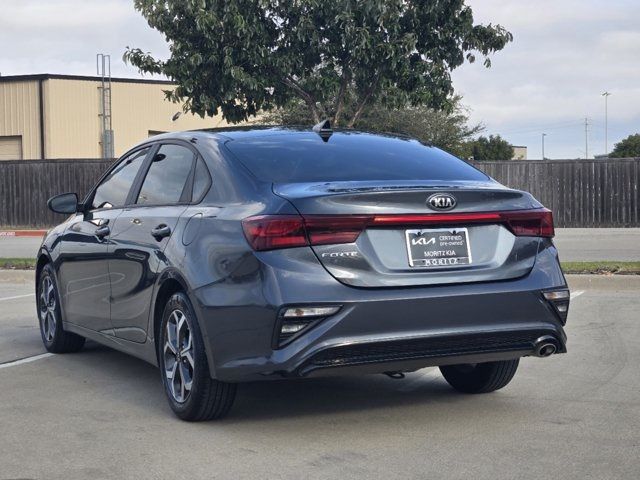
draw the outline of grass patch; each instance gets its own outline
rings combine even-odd
[[[594,262],[561,262],[564,273],[569,274],[601,274],[640,275],[640,262],[597,261],[596,261]]]
[[[598,261],[594,262],[561,262],[564,273],[569,274],[600,274],[605,275],[609,274],[630,275],[640,275],[640,261],[636,262]],[[0,258],[0,269],[11,269],[30,270],[35,269],[36,258]]]
[[[30,270],[35,269],[36,262],[36,258],[0,258],[0,269],[11,269]]]

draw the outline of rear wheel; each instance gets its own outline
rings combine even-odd
[[[49,352],[56,353],[71,353],[81,350],[85,342],[85,338],[73,333],[64,330],[60,304],[59,295],[52,267],[48,264],[43,267],[37,282],[37,299],[38,313],[41,336],[45,347]]]
[[[483,363],[445,366],[439,367],[446,381],[455,389],[464,393],[488,393],[502,388],[510,382],[516,373],[520,359],[513,360]]]
[[[211,378],[201,332],[189,299],[184,293],[175,293],[168,301],[165,308],[160,332],[159,353],[159,362],[165,391],[171,408],[179,418],[189,421],[201,421],[222,418],[229,412],[235,398],[236,385],[219,381]]]

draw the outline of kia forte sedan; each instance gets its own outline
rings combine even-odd
[[[49,232],[39,250],[36,277],[37,303],[42,339],[47,350],[57,353],[78,352],[87,338],[158,365],[170,407],[182,419],[196,421],[222,417],[230,410],[239,382],[332,375],[383,373],[396,377],[429,366],[437,366],[453,389],[467,393],[489,393],[509,384],[523,356],[545,357],[566,351],[565,325],[570,297],[553,242],[552,213],[526,192],[506,188],[469,164],[434,147],[406,137],[333,130],[326,123],[313,128],[263,128],[192,131],[160,135],[139,144],[117,161],[80,202],[73,192],[50,198],[49,208],[72,216]]]

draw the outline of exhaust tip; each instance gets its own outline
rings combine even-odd
[[[556,351],[556,346],[553,344],[548,343],[550,344],[545,344],[540,347],[538,351],[539,356],[542,357],[547,357],[555,353]]]
[[[545,336],[538,339],[534,344],[534,355],[542,358],[550,356],[557,352],[558,349],[556,340],[550,336]]]

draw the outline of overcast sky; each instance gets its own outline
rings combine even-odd
[[[454,86],[470,109],[472,120],[486,124],[486,133],[498,133],[514,144],[529,146],[529,158],[541,158],[541,133],[547,133],[545,155],[551,158],[576,158],[585,156],[584,118],[589,118],[589,155],[604,153],[604,101],[600,94],[606,90],[613,94],[609,98],[609,145],[640,129],[640,0],[470,0],[477,22],[500,23],[514,33],[514,41],[503,51],[493,56],[493,67],[487,70],[481,64],[465,65],[454,72]],[[139,73],[122,62],[121,57],[127,45],[143,48],[162,58],[169,53],[161,35],[150,29],[128,0],[2,0],[3,14],[0,18],[0,71],[3,75],[49,73],[95,75],[95,53],[102,52],[111,54],[113,76],[138,77]]]

